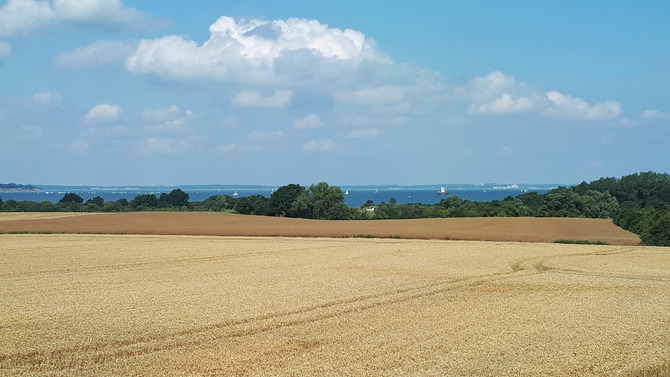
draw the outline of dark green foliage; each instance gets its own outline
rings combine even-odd
[[[270,208],[270,203],[269,199],[264,196],[260,195],[253,195],[251,196],[238,198],[233,208],[236,212],[240,214],[251,215],[269,215],[271,211]]]
[[[180,189],[174,189],[169,194],[161,193],[159,200],[159,205],[163,208],[174,208],[187,207],[189,204],[190,195],[182,190]]]
[[[228,195],[216,195],[210,197],[202,202],[194,204],[193,209],[197,211],[221,211],[232,210],[235,204],[235,200],[232,196]]]
[[[64,197],[60,199],[58,203],[83,203],[84,199],[80,196],[74,193],[69,193],[64,196]]]
[[[131,202],[132,207],[136,210],[141,210],[154,209],[158,208],[159,204],[159,200],[155,195],[151,194],[143,194],[135,197]]]
[[[648,229],[642,235],[643,242],[648,245],[663,246],[670,246],[670,213],[666,213],[663,215],[657,216],[652,220],[650,225]]]
[[[340,187],[328,185],[326,182],[321,182],[312,186],[307,190],[303,192],[296,198],[291,207],[290,212],[296,217],[315,219],[347,219],[351,218],[351,209],[344,204],[344,195]]]
[[[608,245],[608,243],[602,241],[598,241],[578,240],[557,240],[553,242],[555,243],[566,244],[571,244],[592,245]]]
[[[98,196],[88,200],[85,204],[87,205],[99,207],[103,207],[105,203],[104,199],[102,197]]]
[[[289,184],[281,187],[272,193],[270,198],[271,214],[275,216],[280,216],[297,217],[291,210],[292,206],[301,195],[307,191],[306,188],[298,184]]]

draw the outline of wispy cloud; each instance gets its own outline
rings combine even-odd
[[[302,118],[296,119],[293,123],[293,127],[297,129],[312,129],[319,128],[323,127],[324,123],[317,114],[311,113]]]
[[[26,34],[38,29],[48,28],[61,23],[82,24],[97,26],[135,27],[153,19],[148,15],[136,9],[126,7],[121,0],[55,0],[51,1],[31,0],[8,0],[0,9],[0,37],[7,37],[19,34]]]
[[[307,152],[344,152],[344,147],[340,144],[330,139],[313,139],[304,144],[303,145],[302,149]]]
[[[84,118],[86,122],[91,123],[109,123],[114,122],[118,120],[122,110],[123,109],[119,106],[104,103],[94,107],[88,111]]]
[[[273,95],[265,96],[263,95],[256,90],[243,90],[232,98],[232,104],[239,107],[279,108],[285,108],[291,104],[293,97],[293,92],[289,90],[276,90]]]
[[[75,69],[102,66],[117,63],[121,63],[136,49],[136,43],[130,42],[110,40],[95,41],[93,44],[70,51],[60,53],[54,58],[53,63],[56,68],[61,69]]]
[[[670,119],[670,113],[668,113],[656,110],[647,110],[642,112],[640,116],[644,119],[651,120],[666,120]]]

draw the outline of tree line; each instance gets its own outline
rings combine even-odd
[[[216,195],[199,202],[190,202],[189,194],[179,189],[158,196],[151,194],[138,195],[132,200],[121,199],[107,202],[99,196],[86,201],[75,193],[66,194],[58,203],[48,201],[34,202],[0,201],[0,211],[21,212],[44,212],[63,211],[86,212],[120,212],[153,210],[178,211],[227,211],[241,214],[335,220],[400,219],[449,217],[575,217],[611,219],[619,226],[640,235],[645,244],[670,246],[670,175],[650,172],[629,175],[619,178],[604,178],[570,187],[558,187],[544,194],[532,192],[489,202],[478,202],[463,199],[457,195],[446,197],[436,204],[429,205],[418,203],[400,204],[392,197],[388,203],[376,203],[369,201],[357,208],[346,206],[343,192],[339,187],[323,182],[306,187],[296,184],[283,185],[268,197],[261,195],[234,197],[227,195]]]

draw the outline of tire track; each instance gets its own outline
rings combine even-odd
[[[69,268],[48,270],[24,272],[0,274],[0,279],[5,278],[10,278],[36,276],[42,276],[56,274],[60,274],[77,273],[93,271],[112,271],[141,268],[149,266],[158,266],[184,263],[203,262],[232,259],[241,258],[252,256],[257,256],[277,254],[289,252],[314,250],[312,246],[311,247],[295,248],[280,250],[256,251],[240,253],[236,253],[214,256],[190,258],[185,258],[166,260],[143,262],[93,266],[89,267]],[[327,250],[341,247],[338,245],[336,246],[320,247],[320,250]]]
[[[0,355],[0,369],[8,368],[61,371],[77,367],[94,364],[102,364],[116,359],[133,357],[180,348],[196,346],[209,342],[255,335],[287,327],[298,326],[363,311],[441,294],[494,281],[515,277],[519,275],[506,272],[443,281],[348,298],[328,301],[315,305],[281,312],[269,313],[258,316],[236,319],[188,329],[169,334],[153,336],[142,336],[131,339],[49,350],[37,350],[21,353]]]

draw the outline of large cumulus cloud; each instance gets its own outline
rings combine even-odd
[[[126,67],[129,72],[154,76],[166,80],[184,81],[193,80],[215,80],[265,84],[286,82],[301,77],[326,76],[345,69],[354,69],[365,61],[389,61],[386,57],[374,49],[374,43],[359,31],[331,28],[315,20],[297,19],[263,21],[254,19],[238,21],[230,17],[221,17],[209,28],[210,38],[201,45],[183,36],[171,35],[160,38],[141,41],[135,53],[126,59]]]

